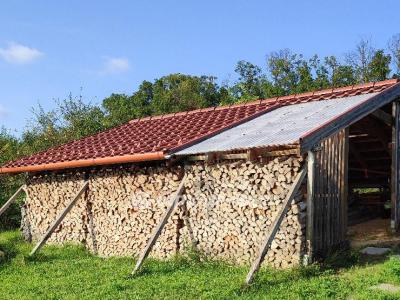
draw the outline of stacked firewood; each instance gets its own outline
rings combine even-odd
[[[89,181],[88,189],[52,236],[50,242],[62,243],[71,241],[85,244],[91,251],[101,256],[118,256],[138,255],[144,248],[153,231],[170,203],[183,175],[183,169],[179,167],[168,168],[164,165],[142,167],[137,165],[126,165],[122,167],[103,168],[93,169],[89,174],[50,174],[30,178],[28,185],[28,196],[25,212],[34,242],[39,239],[84,183],[86,177]],[[301,158],[293,157],[282,157],[263,163],[256,163],[239,161],[222,162],[208,165],[203,162],[185,166],[186,175],[185,192],[179,206],[166,225],[151,253],[153,257],[164,258],[179,252],[185,252],[190,247],[195,247],[210,257],[227,260],[237,263],[247,263],[256,257],[260,246],[276,216],[288,191],[302,164]],[[292,204],[266,258],[266,262],[275,267],[289,267],[298,264],[304,251],[305,207],[303,194],[299,193]]]
[[[91,240],[88,244],[92,250],[102,256],[123,255],[138,255],[144,248],[148,239],[170,203],[171,198],[178,186],[181,178],[180,169],[169,170],[164,167],[152,167],[144,168],[133,167],[120,169],[103,169],[90,175],[89,196],[88,200],[91,207],[91,217],[93,221],[89,226]],[[152,256],[162,258],[177,252],[177,215],[174,215],[168,222],[153,249]]]
[[[223,259],[227,259],[236,263],[248,263],[255,258],[263,241],[278,213],[290,187],[300,168],[301,160],[297,158],[292,157],[281,159],[277,158],[266,164],[247,163],[221,164],[206,166],[200,164],[190,167],[186,192],[188,221],[192,232],[188,232],[187,226],[181,229],[181,239],[187,246],[196,243],[199,250],[210,256]],[[275,267],[280,267],[284,268],[299,264],[305,244],[305,204],[301,191],[294,200],[272,244],[266,260]]]
[[[84,185],[84,174],[78,173],[70,173],[66,174],[35,176],[30,177],[27,183],[27,198],[24,207],[24,219],[22,223],[24,226],[29,228],[31,237],[33,241],[37,241],[42,236],[79,190]],[[84,242],[86,237],[86,203],[83,201],[78,201],[60,225],[50,237],[49,243],[56,243],[61,244],[67,242]],[[29,235],[25,230],[25,236]]]

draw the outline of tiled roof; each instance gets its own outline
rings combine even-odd
[[[299,103],[344,97],[382,91],[395,84],[398,80],[385,81],[325,90],[255,101],[244,104],[209,108],[192,111],[132,120],[125,124],[88,137],[77,140],[6,164],[0,169],[0,173],[8,173],[15,168],[81,161],[87,161],[90,166],[90,161],[109,158],[160,152],[164,154],[172,153],[205,139],[232,127],[247,121],[278,107]]]

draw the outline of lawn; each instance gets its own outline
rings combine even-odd
[[[196,256],[188,257],[177,257],[165,262],[150,260],[146,261],[142,272],[134,278],[128,276],[134,265],[133,258],[110,258],[106,259],[93,256],[80,247],[70,245],[62,247],[47,246],[34,258],[27,257],[32,245],[24,243],[18,231],[0,232],[0,249],[7,254],[0,260],[0,299],[325,299],[329,298],[340,299],[400,299],[400,293],[396,294],[374,290],[371,286],[381,283],[391,283],[400,286],[400,259],[388,256],[384,259],[369,262],[354,253],[342,253],[330,259],[324,267],[317,265],[284,271],[262,269],[251,286],[247,287],[243,286],[243,281],[249,268],[244,267],[235,267],[221,262],[205,261],[200,262]]]

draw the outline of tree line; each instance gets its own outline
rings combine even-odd
[[[233,82],[226,81],[219,83],[217,77],[206,75],[196,76],[177,73],[167,75],[152,81],[144,80],[132,94],[112,94],[97,104],[86,101],[80,96],[76,97],[71,95],[65,100],[56,100],[54,109],[47,111],[40,106],[32,109],[32,117],[26,125],[21,136],[17,137],[4,127],[0,129],[0,164],[24,156],[125,123],[132,119],[154,115],[184,111],[213,106],[241,103],[258,99],[312,91],[332,87],[336,87],[400,77],[400,34],[396,34],[389,40],[386,48],[375,48],[369,39],[361,39],[352,50],[341,57],[333,56],[321,57],[317,54],[309,57],[299,54],[287,49],[272,52],[267,55],[263,67],[243,60],[237,62],[234,70],[238,78]],[[0,206],[24,179],[20,176],[16,177],[0,176]],[[0,220],[0,225],[15,226],[18,222],[18,210],[16,206],[6,219]]]

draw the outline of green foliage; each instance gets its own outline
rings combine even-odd
[[[218,90],[218,86],[216,83],[216,78],[211,76],[194,76],[179,74],[172,74],[156,80],[155,81],[152,88],[152,98],[150,101],[151,112],[156,115],[197,109],[218,105],[220,101]]]
[[[0,250],[6,254],[0,261],[0,291],[1,299],[175,299],[398,299],[400,294],[375,290],[370,287],[382,283],[389,283],[400,286],[400,259],[393,257],[380,262],[362,263],[351,254],[342,253],[331,260],[332,265],[328,268],[315,265],[289,270],[275,270],[263,268],[258,272],[254,282],[249,286],[244,286],[243,282],[248,270],[248,266],[234,266],[218,261],[200,260],[196,257],[176,256],[166,261],[146,260],[142,270],[137,276],[132,277],[128,276],[134,266],[134,259],[127,257],[102,258],[91,255],[80,246],[67,245],[62,247],[45,246],[35,258],[27,258],[32,245],[25,243],[18,232],[11,231],[0,233]],[[347,264],[340,263],[345,259]],[[339,261],[339,265],[334,265]]]
[[[368,74],[367,81],[378,81],[385,80],[389,75],[391,70],[390,69],[391,56],[389,54],[385,54],[384,50],[380,49],[382,50],[377,50],[374,54],[368,66]]]

